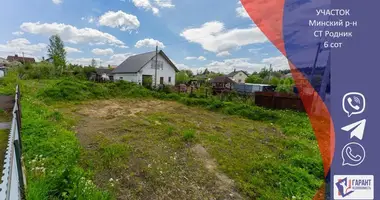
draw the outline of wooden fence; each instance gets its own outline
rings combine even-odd
[[[288,94],[284,93],[270,92],[255,92],[255,104],[262,107],[274,109],[283,109],[296,110],[301,112],[305,112],[305,109],[301,99],[298,95]]]

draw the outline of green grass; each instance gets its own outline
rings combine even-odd
[[[136,172],[124,164],[128,162],[136,162],[137,156],[146,156],[146,159],[157,159],[156,153],[160,153],[160,165],[166,170],[153,170],[146,176],[157,177],[160,171],[168,172],[172,169],[163,167],[165,161],[172,162],[169,155],[161,149],[168,144],[173,150],[182,149],[191,141],[202,144],[217,161],[220,170],[234,180],[240,192],[248,198],[257,199],[287,199],[293,196],[310,200],[323,181],[323,168],[315,137],[306,114],[290,111],[278,111],[266,109],[239,102],[228,102],[213,98],[190,98],[186,95],[159,93],[125,82],[98,84],[84,81],[62,80],[18,81],[7,79],[0,83],[5,87],[0,87],[0,94],[11,94],[16,82],[21,83],[23,114],[23,139],[25,162],[27,170],[28,186],[27,195],[28,199],[62,199],[68,197],[79,199],[111,199],[114,191],[105,185],[99,184],[103,190],[92,184],[91,179],[100,180],[98,176],[108,173],[107,177],[127,169],[131,173],[128,177],[136,177]],[[96,140],[98,145],[97,150],[93,152],[82,150],[72,128],[76,123],[72,116],[54,109],[61,104],[67,107],[80,106],[82,101],[100,99],[113,99],[115,98],[127,98],[174,100],[182,104],[216,112],[223,119],[230,114],[265,124],[263,125],[253,121],[245,122],[253,124],[252,128],[247,128],[248,125],[240,126],[240,121],[234,120],[219,124],[218,119],[211,121],[205,120],[201,123],[218,124],[213,127],[205,127],[194,124],[190,118],[184,119],[186,112],[152,114],[123,128],[134,134],[125,134],[115,142],[115,138],[100,137]],[[151,192],[160,179],[150,181],[152,188],[139,188],[138,182],[125,182],[135,197]],[[184,158],[188,158],[186,164],[189,170],[201,170],[196,161],[192,159],[187,151],[183,151]],[[206,184],[212,179],[208,176],[198,177],[199,183]],[[43,162],[44,173],[36,171],[36,167],[40,170]],[[198,117],[199,113],[193,113],[193,117]],[[156,147],[157,143],[163,143],[162,146]],[[142,174],[143,169],[137,171]],[[199,175],[187,172],[195,176]]]
[[[0,130],[0,166],[3,166],[4,162],[3,164],[6,148],[7,148],[8,140],[9,130],[7,129],[5,130]]]

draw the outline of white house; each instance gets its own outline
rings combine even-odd
[[[242,71],[238,71],[234,70],[234,72],[232,72],[226,76],[230,78],[237,83],[245,83],[245,81],[248,77],[248,74],[246,72]]]
[[[114,80],[123,80],[140,84],[146,83],[147,80],[151,81],[154,86],[154,80],[156,80],[157,85],[161,84],[170,85],[175,85],[175,77],[178,70],[176,67],[161,49],[157,54],[157,72],[155,71],[156,59],[156,52],[149,52],[132,56],[128,58],[116,68],[112,72]],[[155,78],[155,72],[157,74],[157,78]]]

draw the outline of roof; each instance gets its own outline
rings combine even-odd
[[[267,84],[262,84],[250,83],[246,83],[244,84],[249,85],[262,86],[272,86]]]
[[[242,70],[238,70],[240,71],[235,71],[230,73],[226,76],[231,77],[232,77],[236,75],[237,73],[242,72],[246,75],[249,76],[249,74],[246,74],[248,73]]]
[[[95,69],[97,74],[100,75],[105,74],[103,73],[107,74],[110,74],[112,71],[112,69],[106,68],[97,68]]]
[[[15,61],[24,62],[24,61],[26,62],[30,62],[34,63],[35,61],[35,59],[30,57],[20,57],[16,55],[14,56],[8,56],[7,59],[9,62]]]
[[[226,76],[218,76],[211,80],[211,83],[235,83],[233,80]]]
[[[114,69],[112,73],[135,73],[141,70],[148,62],[154,58],[155,58],[156,52],[152,51],[153,52],[149,52],[132,56],[129,57],[123,62],[115,69]],[[177,72],[179,71],[169,58],[166,55],[161,49],[158,53],[162,56],[164,57],[164,58],[175,70]]]

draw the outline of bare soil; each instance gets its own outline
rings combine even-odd
[[[234,137],[243,132],[251,137],[259,126],[252,121],[236,117],[219,114],[196,108],[191,108],[175,102],[155,100],[124,99],[122,100],[105,100],[93,101],[67,108],[60,108],[60,110],[77,121],[76,126],[72,127],[75,132],[83,148],[81,162],[83,167],[95,172],[95,183],[99,186],[114,191],[118,199],[245,199],[243,194],[239,194],[235,181],[219,169],[219,163],[212,155],[209,150],[215,154],[221,153],[222,147],[212,142],[218,137],[223,138],[225,145],[234,145]],[[195,130],[195,138],[189,141],[185,141],[182,134],[184,130]],[[240,122],[232,127],[231,121]]]

